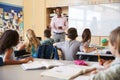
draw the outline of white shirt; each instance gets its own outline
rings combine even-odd
[[[53,17],[51,21],[50,26],[52,28],[53,32],[58,33],[62,33],[66,30],[64,29],[67,29],[68,25],[67,18],[63,16],[62,16],[58,18],[57,15]],[[62,27],[62,29],[59,29],[59,27]]]

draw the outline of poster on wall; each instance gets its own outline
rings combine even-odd
[[[6,3],[0,3],[0,31],[1,33],[5,31],[6,30],[10,29],[15,30],[17,30],[21,37],[23,34],[24,25],[23,20],[23,7],[22,6],[18,6]]]

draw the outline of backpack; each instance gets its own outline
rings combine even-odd
[[[59,59],[58,55],[57,48],[52,45],[40,45],[38,48],[37,53],[36,51],[37,57],[37,58],[50,59],[57,59],[58,60]]]
[[[3,60],[0,56],[0,66],[4,65],[3,64]]]

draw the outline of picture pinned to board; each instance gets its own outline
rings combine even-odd
[[[21,6],[14,5],[6,3],[0,3],[0,34],[1,34],[5,31],[9,29],[16,30],[17,30],[21,38],[22,38],[23,34],[24,25],[23,21],[24,23],[23,18],[23,7]]]

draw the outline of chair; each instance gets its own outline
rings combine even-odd
[[[52,45],[41,45],[38,47],[37,54],[37,58],[51,59],[55,59],[58,60],[59,58],[57,50],[57,48]]]
[[[0,66],[4,65],[3,64],[3,60],[0,56]]]

